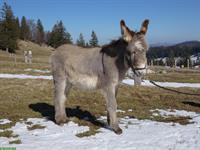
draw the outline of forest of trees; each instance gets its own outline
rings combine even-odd
[[[147,53],[147,57],[149,62],[158,58],[164,58],[166,57],[168,61],[168,64],[174,64],[175,58],[176,57],[181,57],[182,59],[182,64],[186,66],[187,62],[187,58],[188,60],[190,56],[195,54],[200,53],[200,42],[198,41],[187,41],[189,42],[185,42],[170,46],[166,46],[150,47],[148,52]],[[160,61],[159,65],[162,65],[162,61]]]
[[[8,52],[14,53],[17,48],[17,40],[19,39],[27,41],[31,41],[36,43],[40,45],[45,44],[51,46],[55,48],[63,44],[73,44],[72,36],[71,35],[66,29],[62,21],[61,20],[56,23],[53,27],[51,31],[45,31],[41,20],[39,18],[35,23],[35,21],[31,19],[27,19],[24,15],[21,19],[21,20],[17,17],[15,17],[13,12],[10,6],[6,3],[4,3],[0,11],[1,16],[0,17],[0,49],[10,51]],[[82,33],[80,33],[79,40],[78,38],[76,43],[78,46],[85,47],[94,47],[98,46],[98,39],[96,33],[92,30],[91,38],[89,42],[86,42]]]
[[[191,42],[186,42],[178,44],[171,46],[166,46],[150,47],[150,48],[147,54],[148,58],[153,59],[157,58],[172,57],[188,57],[199,52],[200,52],[200,42],[198,41],[189,41]]]

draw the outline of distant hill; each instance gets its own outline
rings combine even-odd
[[[165,46],[163,47],[167,46],[171,46],[175,44],[174,43],[170,43],[164,42],[165,43],[162,42],[160,43],[156,43],[150,44],[150,47],[156,47]]]
[[[28,41],[19,40],[18,43],[19,50],[16,50],[16,54],[23,54],[25,50],[26,51],[27,51],[31,50],[33,54],[33,56],[50,56],[51,52],[53,48],[48,46],[42,45],[44,46],[41,46],[35,43]]]
[[[17,40],[18,48],[15,52],[16,55],[15,55],[17,59],[15,60],[18,62],[24,62],[24,51],[32,51],[33,61],[35,63],[45,63],[49,64],[49,56],[51,55],[53,48],[45,45],[39,45],[35,43],[29,41]],[[9,61],[14,62],[14,61],[13,57],[4,50],[0,50],[0,61]]]
[[[148,59],[162,58],[167,57],[180,57],[187,58],[192,55],[200,52],[200,41],[188,41],[184,42],[168,46],[151,46],[148,51],[147,54]]]
[[[174,46],[183,47],[200,47],[200,41],[187,41],[185,42],[179,43],[174,45]]]

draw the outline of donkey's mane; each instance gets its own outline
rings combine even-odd
[[[111,57],[115,57],[119,55],[123,52],[125,52],[126,48],[128,44],[124,39],[120,38],[117,40],[112,40],[110,43],[103,46],[100,52],[103,53],[104,53]]]

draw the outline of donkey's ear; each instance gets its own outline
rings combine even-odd
[[[144,34],[145,35],[148,29],[149,20],[148,19],[144,20],[144,21],[141,26],[140,33]]]
[[[133,32],[130,31],[130,30],[126,25],[124,21],[125,20],[121,20],[120,22],[121,32],[122,35],[124,40],[128,42],[130,42],[132,40],[133,36],[132,37]]]

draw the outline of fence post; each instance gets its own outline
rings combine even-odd
[[[24,51],[24,59],[25,63],[28,63],[28,60],[27,51]]]
[[[177,60],[175,58],[174,64],[174,68],[176,68]]]
[[[187,59],[187,67],[189,70],[189,59]]]
[[[16,54],[14,54],[14,59],[15,65],[17,63]]]

